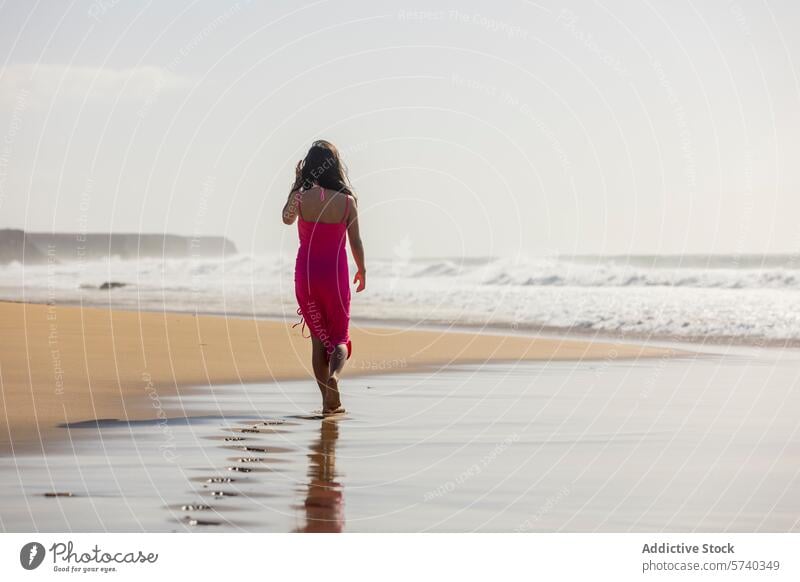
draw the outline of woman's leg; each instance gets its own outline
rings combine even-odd
[[[323,408],[325,408],[327,390],[327,385],[329,378],[329,367],[326,347],[317,337],[312,335],[312,366],[315,378],[317,382],[323,401]]]
[[[348,352],[346,344],[338,344],[335,348],[329,359],[328,376],[328,389],[324,403],[324,411],[330,412],[343,410],[341,403],[338,385],[339,376],[346,362]]]

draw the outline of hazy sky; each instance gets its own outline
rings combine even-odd
[[[282,1],[220,2],[11,0],[0,7],[0,226],[36,230],[173,232],[183,234],[226,234],[245,252],[294,251],[297,233],[281,224],[280,213],[296,162],[315,138],[326,138],[340,145],[358,194],[368,256],[390,256],[399,249],[414,256],[525,255],[560,253],[800,252],[800,80],[799,6],[796,1],[522,1],[480,2]]]

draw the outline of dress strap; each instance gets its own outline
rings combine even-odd
[[[296,312],[299,317],[300,318],[298,322],[292,325],[292,329],[302,324],[301,331],[301,336],[306,339],[312,337],[309,330],[309,336],[305,336],[306,327],[306,323],[300,307],[299,306]]]
[[[349,210],[350,206],[349,201],[349,195],[345,195],[346,197],[346,205],[343,220],[342,222],[347,222],[348,216],[349,218]]]
[[[323,201],[325,200],[325,190],[320,185],[320,200]]]

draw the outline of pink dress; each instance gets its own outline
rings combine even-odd
[[[347,256],[345,245],[350,202],[348,196],[343,220],[336,223],[325,223],[304,220],[298,203],[298,231],[300,244],[295,265],[295,292],[299,307],[297,312],[302,318],[301,322],[308,326],[310,333],[321,341],[330,355],[338,344],[346,344],[349,358],[352,350],[349,334],[350,306],[351,297]],[[325,199],[325,190],[321,188],[321,200]]]

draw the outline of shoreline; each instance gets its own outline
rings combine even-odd
[[[2,301],[0,305],[0,377],[3,413],[0,417],[0,455],[34,451],[45,453],[67,440],[67,431],[60,427],[106,419],[139,420],[154,419],[166,413],[161,406],[161,397],[179,395],[195,386],[266,383],[308,379],[310,392],[316,392],[311,376],[308,340],[285,322],[253,318],[99,308]],[[598,341],[495,334],[479,334],[462,331],[399,330],[377,326],[358,327],[352,331],[354,351],[343,377],[346,400],[347,377],[433,370],[453,365],[528,361],[628,359],[673,356],[679,351],[614,341]]]
[[[761,349],[786,348],[800,348],[800,339],[784,339],[727,335],[686,336],[665,334],[625,332],[616,333],[608,330],[594,330],[574,327],[540,326],[511,326],[501,323],[491,323],[481,324],[432,322],[420,323],[407,320],[386,318],[375,319],[352,317],[351,328],[355,325],[367,328],[404,329],[410,326],[417,331],[464,333],[475,333],[517,337],[560,339],[609,343],[640,343],[669,344],[684,344],[688,346],[717,347],[736,347]],[[136,313],[142,312],[208,316],[278,322],[287,325],[292,325],[282,314],[266,313],[257,314],[240,311],[210,311],[199,313],[189,310],[136,308],[120,303],[83,302],[76,300],[59,300],[58,304],[62,306],[93,308]],[[9,299],[0,297],[0,303],[10,303],[34,305],[49,305],[47,301]]]

